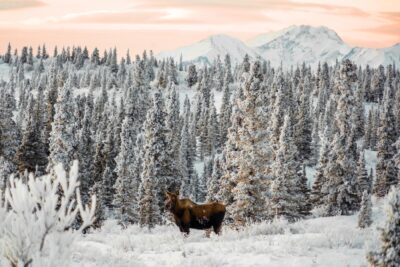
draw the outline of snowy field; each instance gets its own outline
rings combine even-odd
[[[76,244],[73,255],[73,266],[97,267],[108,266],[118,267],[147,266],[184,266],[201,267],[216,266],[318,266],[331,267],[352,266],[367,266],[365,255],[367,250],[375,247],[379,244],[377,226],[381,226],[384,221],[382,204],[374,204],[373,215],[374,222],[371,227],[363,230],[357,228],[357,215],[309,219],[293,224],[289,224],[283,221],[266,224],[253,225],[240,232],[231,229],[225,228],[221,236],[211,235],[211,238],[206,238],[203,231],[193,231],[187,239],[181,235],[174,225],[158,227],[151,231],[135,226],[122,230],[112,221],[108,221],[100,231],[82,237]]]

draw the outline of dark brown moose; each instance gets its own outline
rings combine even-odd
[[[189,199],[179,199],[179,193],[175,193],[167,192],[166,195],[165,207],[174,215],[175,223],[179,228],[182,233],[189,234],[190,228],[194,229],[207,230],[213,229],[216,234],[220,234],[222,224],[225,214],[226,210],[225,205],[215,202],[203,204],[197,204]],[[207,232],[207,236],[209,236],[209,232]]]

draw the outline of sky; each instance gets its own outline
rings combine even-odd
[[[193,43],[213,34],[227,34],[245,41],[260,34],[279,30],[292,25],[326,26],[336,31],[343,40],[351,46],[374,47],[388,47],[400,42],[400,0],[228,0],[0,0],[0,53],[5,50],[9,41],[15,49],[27,45],[37,46],[44,43],[51,49],[55,46],[87,45],[91,49],[96,46],[101,49],[117,47],[120,52],[128,49],[133,53],[140,53],[145,49],[157,52],[168,50]]]

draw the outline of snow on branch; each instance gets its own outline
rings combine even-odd
[[[0,196],[0,266],[22,267],[27,266],[68,266],[71,259],[70,248],[75,238],[94,222],[95,218],[96,197],[92,196],[91,205],[83,206],[80,195],[78,176],[78,162],[74,161],[68,176],[61,164],[54,166],[54,175],[49,174],[41,177],[34,177],[31,173],[27,182],[11,176],[9,182],[9,186],[5,189],[4,196]],[[78,213],[80,217],[79,229],[73,230],[72,226],[77,225]]]

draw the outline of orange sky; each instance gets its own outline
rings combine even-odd
[[[4,51],[9,41],[15,47],[46,43],[51,50],[53,46],[86,44],[90,48],[96,46],[102,49],[116,46],[122,55],[128,48],[134,53],[138,53],[144,49],[152,49],[156,52],[171,49],[197,41],[212,34],[223,33],[237,37],[244,41],[259,34],[284,28],[294,24],[323,25],[333,29],[350,45],[369,47],[388,47],[400,41],[400,0],[282,0],[111,0],[0,0],[0,52]]]

